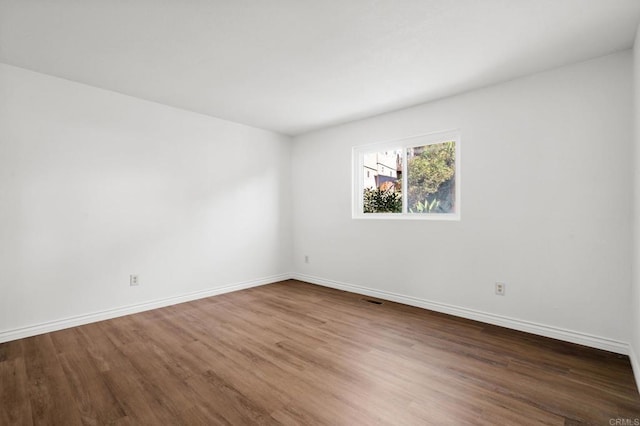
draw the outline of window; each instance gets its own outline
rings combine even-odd
[[[418,136],[401,140],[357,147],[353,148],[353,218],[425,219],[460,220],[460,137],[458,132],[448,132]]]

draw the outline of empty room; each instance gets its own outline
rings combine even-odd
[[[0,0],[0,425],[613,425],[640,425],[640,0],[458,0],[196,1]]]

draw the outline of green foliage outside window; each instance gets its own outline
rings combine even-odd
[[[393,188],[385,190],[378,188],[364,188],[364,213],[402,213],[402,200],[401,195],[393,190]]]
[[[453,191],[455,175],[455,142],[446,142],[444,143],[436,144],[415,148],[415,156],[408,158],[408,180],[407,184],[408,196],[408,207],[410,212],[420,213],[449,212],[453,209],[454,195]]]

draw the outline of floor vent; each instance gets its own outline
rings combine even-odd
[[[376,300],[368,299],[361,299],[362,301],[373,304],[378,305],[382,305],[384,302]]]

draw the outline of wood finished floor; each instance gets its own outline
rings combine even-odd
[[[442,424],[469,425],[589,424],[610,425],[610,419],[640,420],[640,400],[627,357],[393,303],[377,305],[362,301],[362,296],[294,281],[287,281],[6,343],[0,345],[0,425],[52,424],[185,425],[245,424],[408,425]]]

